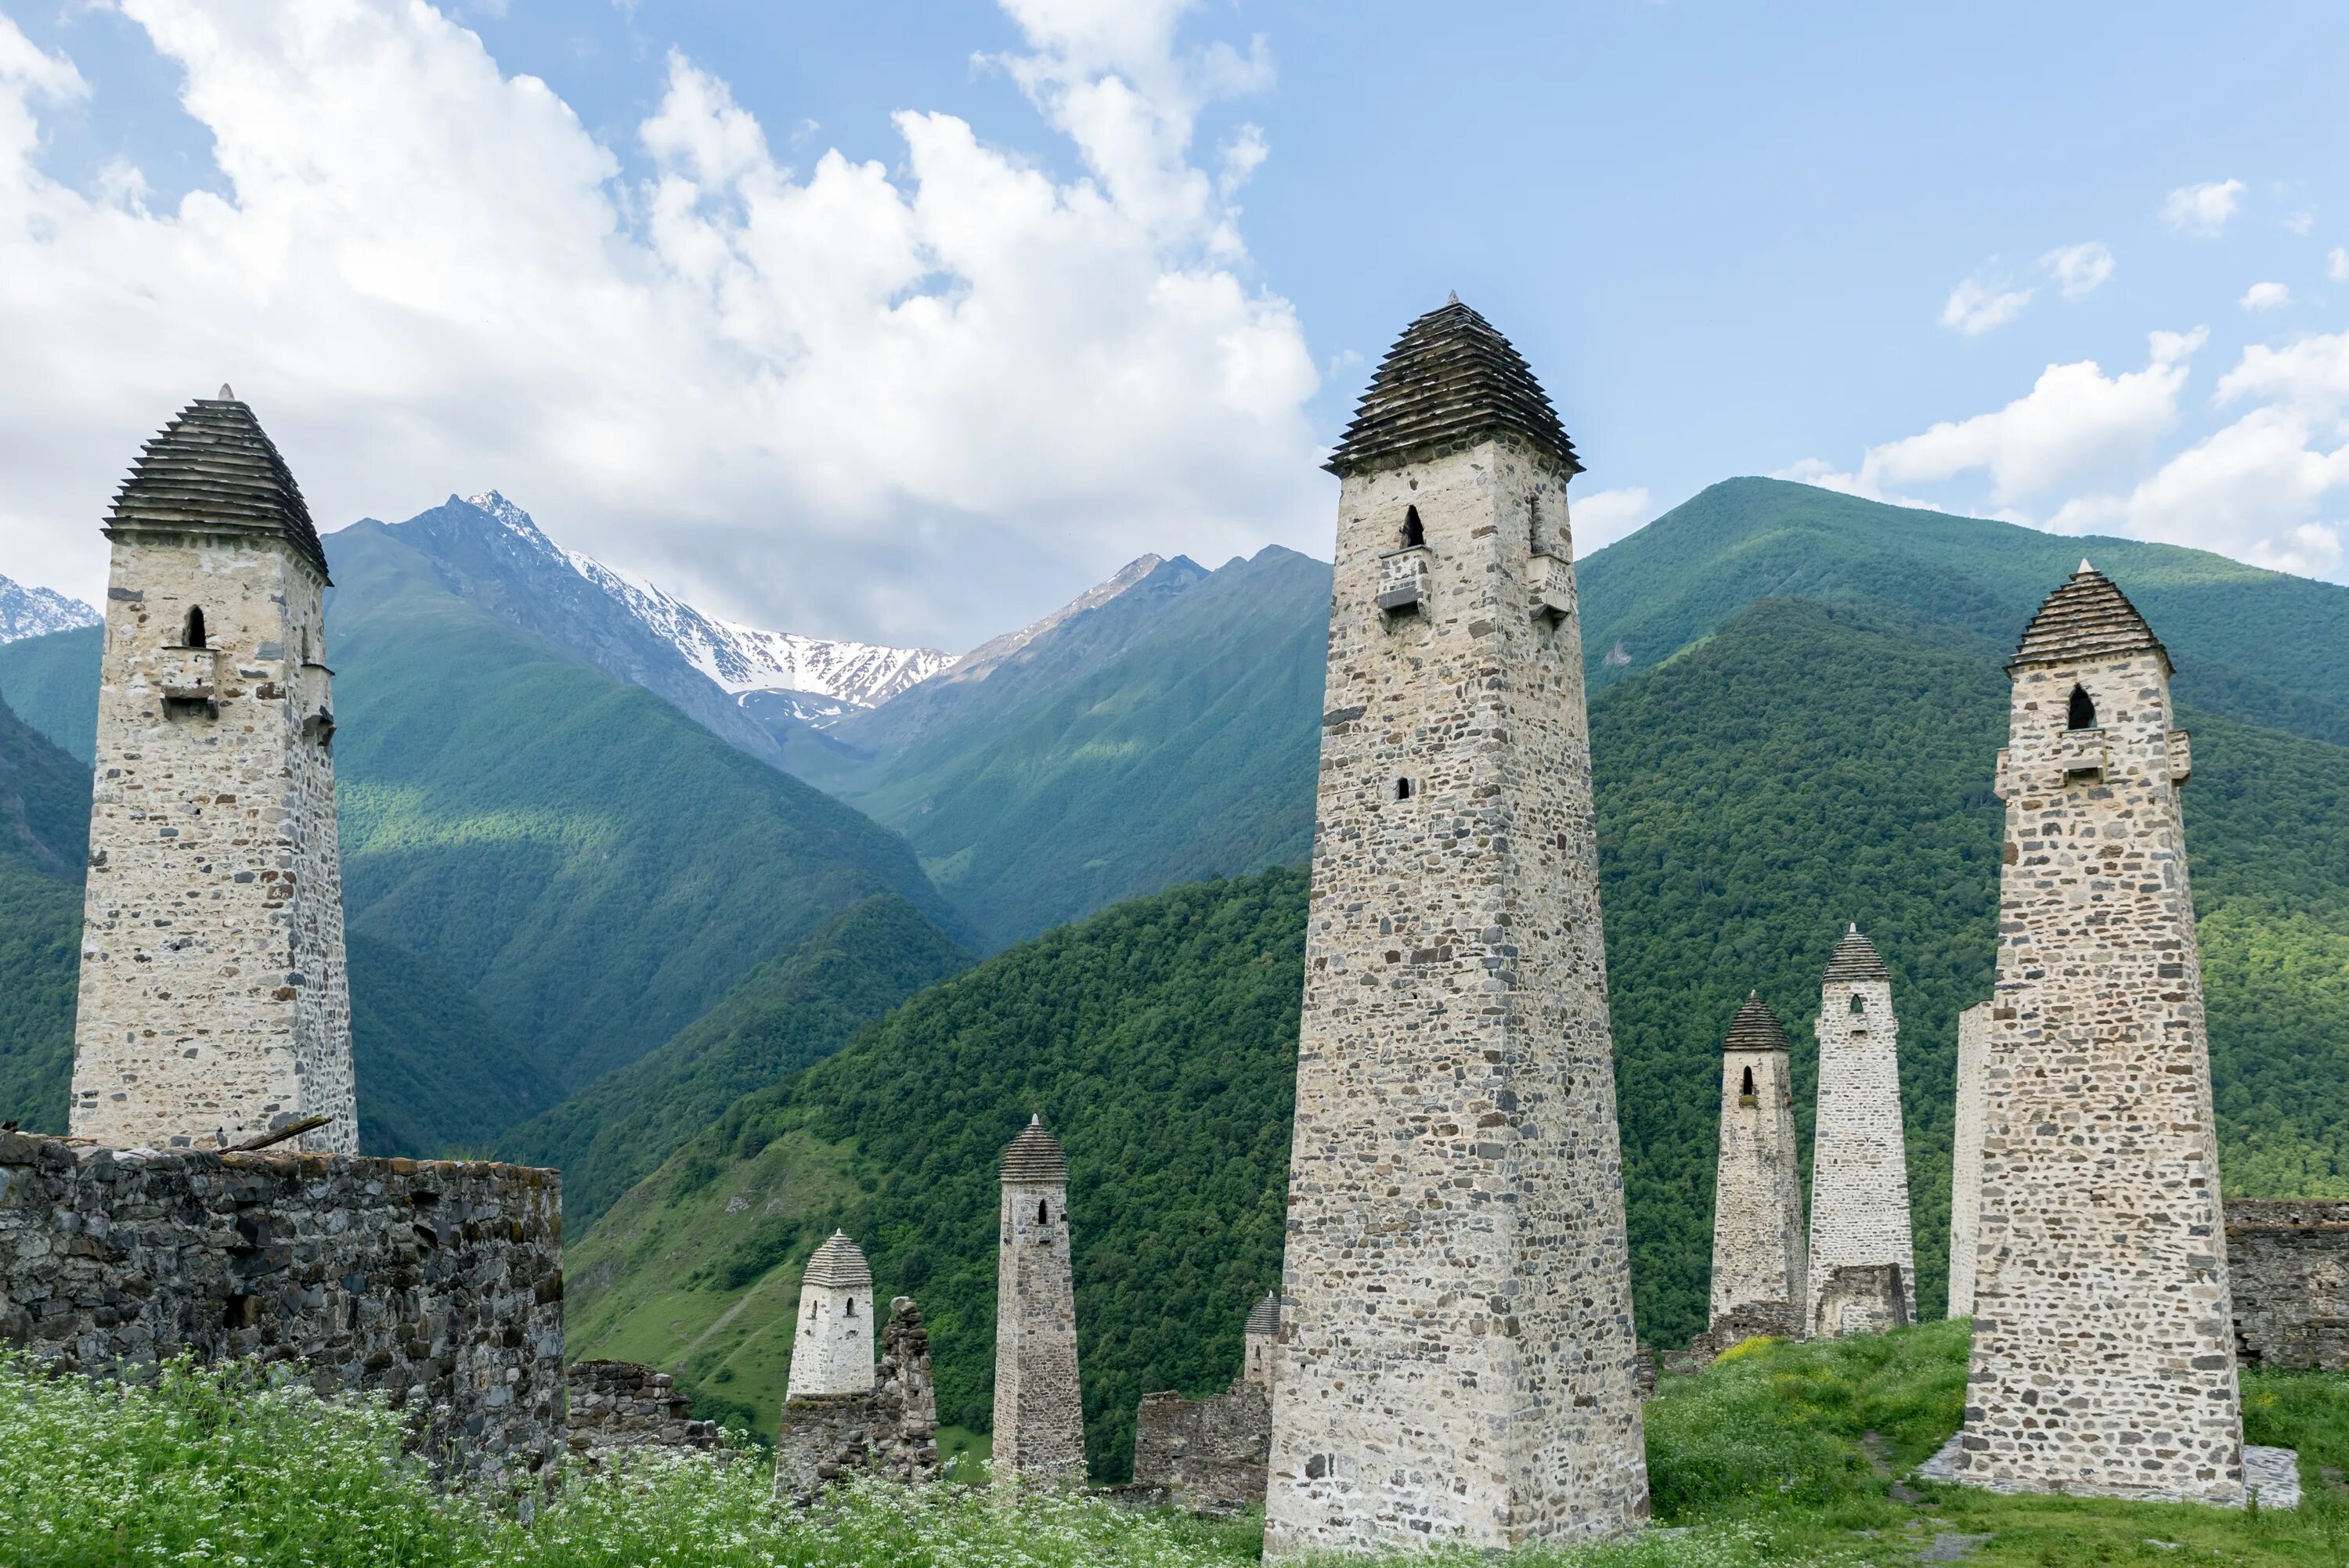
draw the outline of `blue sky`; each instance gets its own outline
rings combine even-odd
[[[1055,603],[1145,549],[1218,560],[1273,541],[1326,554],[1333,490],[1312,465],[1395,331],[1455,288],[1526,351],[1588,459],[1576,513],[1586,549],[1733,473],[1771,472],[2046,526],[2167,539],[2317,575],[2349,579],[2349,187],[2338,98],[2349,15],[2342,6],[1729,6],[1686,0],[1530,5],[1011,0],[1006,5],[548,5],[300,7],[282,0],[127,0],[120,10],[0,0],[0,266],[22,259],[0,312],[26,376],[1,397],[9,574],[93,593],[98,509],[140,438],[187,396],[230,374],[279,438],[327,525],[496,485],[562,539],[743,619],[809,632],[963,645]]]

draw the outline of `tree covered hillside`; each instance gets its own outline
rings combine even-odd
[[[691,1390],[771,1414],[781,1394],[799,1264],[818,1239],[843,1224],[872,1256],[879,1291],[918,1296],[936,1335],[942,1418],[971,1426],[987,1420],[992,1344],[994,1160],[1030,1109],[1041,1109],[1070,1155],[1090,1449],[1100,1474],[1123,1470],[1135,1398],[1153,1387],[1207,1393],[1230,1377],[1243,1314],[1277,1272],[1302,945],[1302,874],[1285,871],[1135,902],[1016,948],[917,997],[825,1063],[743,1100],[613,1209],[574,1250],[573,1334],[582,1351],[683,1364]],[[1801,1125],[1808,1140],[1819,976],[1844,921],[1859,921],[1895,974],[1922,1305],[1938,1314],[1943,1295],[1955,1015],[1989,992],[2002,815],[1989,787],[2007,702],[2001,665],[1960,634],[1933,639],[1856,607],[1764,601],[1674,660],[1607,692],[1592,705],[1601,856],[1638,1311],[1643,1337],[1673,1346],[1702,1326],[1707,1284],[1721,1037],[1748,988],[1757,986],[1795,1036]],[[2349,751],[2188,711],[2199,773],[2187,794],[2230,1191],[2270,1195],[2349,1191]]]

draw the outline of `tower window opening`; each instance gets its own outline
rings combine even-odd
[[[181,645],[191,648],[202,648],[207,646],[207,632],[204,615],[200,606],[191,606],[184,619],[182,629]]]
[[[853,1297],[845,1298],[843,1316],[853,1318],[855,1315],[855,1305]]]
[[[1040,1225],[1049,1223],[1049,1209],[1047,1201],[1040,1201],[1037,1214],[1037,1222]]]
[[[1406,801],[1413,798],[1413,787],[1412,781],[1406,777],[1397,779],[1395,788],[1395,799],[1399,801]]]
[[[1540,503],[1538,495],[1528,495],[1528,531],[1529,547],[1532,553],[1538,554],[1543,552],[1541,524]]]
[[[1402,531],[1402,546],[1406,549],[1423,547],[1425,543],[1423,526],[1416,507],[1414,505],[1407,507]]]
[[[1856,1016],[1865,1013],[1865,1005],[1863,997],[1857,994],[1854,994],[1849,999],[1848,1009],[1849,1013]]]
[[[1743,1068],[1740,1093],[1743,1098],[1751,1099],[1756,1095],[1755,1084],[1752,1068],[1749,1066]]]
[[[2082,686],[2075,686],[2071,693],[2068,706],[2067,728],[2071,730],[2092,729],[2097,727],[2097,717],[2094,702]]]

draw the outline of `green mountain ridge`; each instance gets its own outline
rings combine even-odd
[[[604,1077],[538,1118],[509,1130],[497,1141],[501,1158],[564,1171],[565,1219],[583,1230],[679,1146],[709,1126],[734,1101],[830,1055],[866,1025],[926,985],[968,967],[971,958],[903,898],[883,893],[851,907],[791,949],[749,971],[713,1007],[653,1052]]]
[[[991,1369],[994,1161],[1028,1110],[1040,1109],[1069,1150],[1090,1450],[1097,1475],[1125,1465],[1133,1398],[1152,1387],[1211,1392],[1231,1375],[1242,1315],[1277,1274],[1302,950],[1303,874],[1278,871],[1134,902],[1016,947],[913,1000],[823,1064],[746,1098],[610,1210],[574,1246],[574,1318],[580,1347],[677,1367],[688,1392],[766,1418],[780,1397],[799,1266],[817,1239],[843,1224],[868,1252],[880,1294],[915,1294],[934,1328],[943,1419],[983,1426]],[[1921,1306],[1938,1314],[1944,1292],[1956,1014],[1989,993],[2002,815],[1989,787],[2007,702],[2002,663],[1965,627],[1935,629],[1857,603],[1763,600],[1591,704],[1602,876],[1637,1308],[1643,1338],[1675,1345],[1702,1326],[1708,1280],[1720,1039],[1748,987],[1758,987],[1795,1037],[1800,1126],[1810,1137],[1819,975],[1847,919],[1868,931],[1894,973]],[[2186,796],[2229,1191],[2250,1195],[2349,1194],[2349,750],[2187,709],[2200,772]]]

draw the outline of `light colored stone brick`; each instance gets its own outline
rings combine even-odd
[[[1951,1209],[1948,1315],[1952,1318],[1971,1317],[1973,1309],[1976,1249],[1979,1236],[1983,1110],[1987,1087],[1988,1054],[1992,1005],[1986,1002],[1963,1010],[1959,1020]]]
[[[1038,1116],[1015,1140],[1005,1155],[1001,1174],[993,1457],[995,1481],[1005,1487],[1082,1485],[1087,1477],[1078,1355],[1065,1158]]]
[[[872,1274],[863,1253],[843,1232],[837,1231],[812,1253],[805,1269],[789,1373],[787,1397],[863,1394],[873,1387],[874,1314]]]
[[[1748,1319],[1740,1309],[1775,1305],[1795,1315],[1808,1288],[1800,1167],[1793,1106],[1789,1040],[1771,1011],[1753,994],[1738,1013],[1726,1039],[1723,1057],[1709,1324],[1714,1327]]]
[[[1821,1010],[1816,1027],[1819,1047],[1818,1091],[1815,1125],[1809,1249],[1808,1322],[1814,1335],[1835,1336],[1842,1330],[1821,1318],[1823,1294],[1837,1269],[1898,1265],[1903,1294],[1904,1321],[1915,1322],[1913,1243],[1898,1068],[1899,1023],[1891,1004],[1889,974],[1874,948],[1854,925],[1839,942],[1823,978]]]

